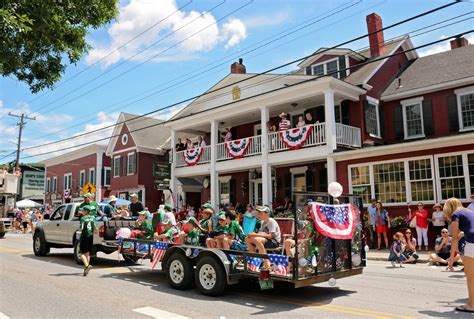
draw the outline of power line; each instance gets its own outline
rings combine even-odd
[[[251,4],[254,0],[250,0],[250,1],[227,14],[217,20],[180,41],[166,48],[149,58],[137,64],[97,86],[92,88],[85,92],[58,105],[43,112],[44,114],[56,109],[66,104],[76,100],[106,85],[128,73],[134,70],[153,59],[185,42],[200,33],[247,6]],[[44,105],[39,108],[41,109],[50,104],[53,104],[61,99],[74,93],[78,90],[86,86],[114,70],[128,61],[125,60],[95,77],[91,80],[84,83],[80,86],[50,103]],[[205,14],[203,12],[201,15],[196,17],[181,27],[175,30],[158,41],[135,54],[128,59],[132,59],[151,47],[169,37],[181,29],[189,25],[200,17]],[[223,1],[209,10],[211,11],[224,4],[226,0]]]
[[[192,101],[200,97],[211,94],[213,93],[235,85],[252,79],[279,69],[307,59],[317,54],[320,54],[344,45],[357,41],[374,34],[393,28],[397,26],[419,18],[446,8],[460,2],[456,1],[430,10],[400,21],[385,27],[379,30],[374,31],[343,42],[332,47],[323,49],[311,54],[286,63],[263,72],[259,73],[225,86],[185,99],[162,108],[154,110],[138,116],[110,125],[94,130],[80,134],[74,136],[43,144],[41,146],[46,146],[58,143],[60,142],[77,138],[110,128],[127,122],[135,120],[166,109],[177,106],[184,103]],[[38,146],[33,146],[22,149],[25,150],[35,148]]]
[[[389,55],[363,62],[355,66],[349,67],[328,73],[325,75],[313,77],[310,79],[271,90],[253,95],[239,100],[219,105],[215,107],[201,111],[179,118],[180,119],[207,112],[223,107],[251,99],[281,90],[315,81],[323,77],[331,76],[342,71],[349,70],[356,67],[359,67],[382,60],[398,55],[413,51],[422,48],[443,42],[451,39],[458,38],[464,35],[474,32],[472,29],[467,31],[442,39],[428,43],[409,49],[400,51]],[[61,151],[79,147],[120,136],[120,134],[116,134],[105,138],[98,139],[94,141],[88,142],[65,148],[62,148]],[[158,126],[163,125],[166,123],[175,121],[179,119],[170,119],[170,120],[129,131],[131,133]],[[26,156],[25,158],[35,157],[49,154],[57,152],[57,150]]]
[[[339,11],[312,22],[313,18],[309,19],[304,22],[277,34],[275,34],[267,38],[268,41],[264,43],[259,42],[248,47],[237,54],[232,54],[232,58],[220,63],[213,67],[208,68],[217,62],[222,60],[231,55],[229,55],[218,60],[198,68],[188,74],[196,73],[199,70],[203,69],[207,70],[188,77],[173,85],[169,85],[163,89],[156,92],[152,95],[153,96],[159,93],[167,91],[200,75],[208,73],[208,72],[233,60],[237,57],[243,54],[250,53],[281,39],[310,26],[325,19],[352,7],[360,3],[360,1],[345,7]],[[166,82],[146,90],[126,99],[125,101],[138,97],[147,92],[149,92],[156,88],[160,88],[184,77],[180,76]],[[66,128],[37,138],[42,138],[59,133],[81,125],[88,122],[87,120]],[[318,18],[327,14],[337,9],[355,1],[352,0],[351,1],[330,10],[324,14],[316,16]],[[100,110],[104,110],[117,105],[116,103],[113,103],[108,106]],[[110,111],[113,112],[124,107],[124,106],[120,106]],[[290,32],[286,32],[299,26],[302,26]],[[381,5],[381,3],[377,4],[377,5],[369,7],[370,8]],[[91,115],[87,115],[81,118],[89,117]],[[278,38],[274,39],[277,35],[281,35]],[[250,48],[257,46],[257,47],[250,50]],[[215,74],[214,72],[209,75]],[[148,99],[151,96],[147,96]],[[134,100],[133,104],[136,103]]]
[[[114,53],[125,47],[132,42],[146,33],[150,31],[169,18],[182,10],[193,2],[193,0],[190,1],[175,10],[174,12],[150,26],[130,39],[111,51],[107,54],[92,64],[88,66],[84,69],[75,74],[71,77],[61,82],[54,88],[55,90],[77,77],[102,61],[103,61]],[[52,91],[50,90],[26,102],[29,104],[41,98],[46,95],[51,93]]]

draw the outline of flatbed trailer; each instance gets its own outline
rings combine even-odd
[[[360,218],[361,198],[348,202],[357,209],[357,223],[352,239],[340,240],[318,235],[319,250],[312,256],[302,247],[298,246],[298,236],[293,237],[296,249],[293,257],[284,256],[282,247],[277,253],[260,254],[248,252],[160,242],[143,239],[122,239],[118,243],[121,254],[128,260],[150,259],[152,263],[157,247],[162,250],[160,256],[161,268],[166,274],[169,285],[174,288],[182,290],[191,288],[194,283],[203,295],[216,296],[223,294],[227,286],[234,284],[245,278],[257,278],[262,289],[273,289],[273,282],[287,282],[296,288],[324,282],[334,285],[336,279],[362,274],[366,259],[364,247],[363,224]],[[276,272],[250,267],[252,258],[275,260],[281,260],[285,270]],[[298,229],[298,215],[294,214],[294,229]],[[324,193],[311,193],[312,196],[328,195]],[[354,195],[342,195],[354,199]]]

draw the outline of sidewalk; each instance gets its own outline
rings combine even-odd
[[[367,259],[369,260],[382,261],[386,261],[388,260],[389,252],[388,250],[378,250],[374,249],[376,250],[370,250],[367,254]],[[431,251],[420,251],[422,252],[418,252],[419,258],[417,261],[419,263],[428,263],[428,258]]]

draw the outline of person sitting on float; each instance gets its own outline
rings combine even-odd
[[[225,235],[223,239],[223,248],[229,250],[229,249],[241,251],[246,251],[247,249],[245,242],[245,236],[243,231],[239,223],[235,220],[236,216],[235,212],[228,212],[225,214],[226,218],[226,222],[228,226],[228,234]]]
[[[132,231],[131,238],[147,239],[151,239],[153,236],[153,232],[152,225],[148,218],[149,213],[146,211],[142,211],[138,213],[139,215],[136,224],[135,229]]]
[[[197,221],[194,217],[190,217],[182,228],[186,231],[182,231],[179,235],[180,243],[183,244],[187,245],[198,246],[199,244],[200,227]]]
[[[157,240],[165,242],[174,243],[176,238],[179,236],[179,230],[176,226],[172,224],[172,221],[166,214],[162,222],[163,228],[164,230],[162,234],[157,234],[156,232],[154,236],[156,240]]]
[[[207,238],[206,243],[207,247],[210,248],[223,248],[223,242],[224,238],[228,233],[228,229],[227,220],[226,216],[224,212],[220,212],[218,216],[218,224],[215,230],[211,234],[212,238]]]

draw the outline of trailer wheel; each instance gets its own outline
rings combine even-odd
[[[193,264],[187,257],[182,254],[178,253],[173,253],[169,258],[166,264],[166,273],[169,284],[172,288],[183,290],[191,288],[193,281],[194,277],[193,268]]]
[[[223,294],[226,288],[227,284],[227,280],[226,276],[225,271],[221,262],[217,259],[211,256],[204,256],[198,263],[195,272],[195,281],[198,288],[202,294],[209,296],[218,296]]]
[[[46,242],[44,238],[44,235],[39,231],[35,232],[35,233],[33,237],[33,249],[35,256],[44,256],[49,253],[49,246]]]
[[[74,260],[75,260],[77,264],[82,265],[83,263],[81,258],[80,247],[80,240],[75,240],[73,250],[73,254]]]

